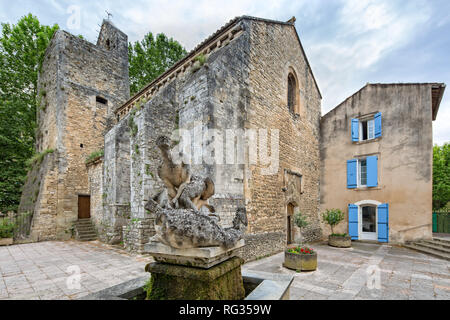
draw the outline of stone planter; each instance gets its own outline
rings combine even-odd
[[[292,253],[285,251],[285,259],[283,265],[284,267],[295,270],[306,271],[313,271],[317,269],[317,253],[315,252],[312,254],[298,254]]]
[[[0,246],[5,246],[12,245],[14,241],[13,238],[0,238]]]
[[[347,248],[351,247],[351,236],[334,236],[330,235],[329,237],[328,244],[333,247],[343,248]]]

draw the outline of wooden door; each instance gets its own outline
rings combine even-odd
[[[292,204],[288,204],[287,209],[287,244],[291,244],[293,242],[292,231],[292,222],[294,211],[294,207]]]
[[[90,196],[88,195],[79,195],[78,198],[78,219],[83,219],[90,218]]]

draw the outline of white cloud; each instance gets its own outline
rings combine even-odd
[[[381,60],[392,52],[404,46],[414,39],[415,32],[430,19],[431,13],[430,4],[426,2],[417,2],[409,5],[405,2],[372,0],[344,0],[341,9],[337,12],[336,27],[331,32],[324,34],[310,42],[309,54],[320,86],[323,92],[323,113],[327,112],[361,87],[367,82],[371,82],[365,75],[377,69]]]
[[[0,3],[0,20],[13,22],[30,11],[37,15],[42,22],[48,24],[58,23],[62,29],[67,29],[67,8],[75,3],[81,7],[81,29],[68,31],[74,34],[82,34],[90,41],[95,43],[102,19],[106,17],[105,9],[113,14],[112,22],[129,36],[129,41],[141,40],[149,30],[155,34],[162,32],[178,41],[189,50],[195,46],[235,16],[248,15],[284,21],[295,15],[297,19],[296,25],[309,60],[324,98],[322,105],[323,113],[327,112],[358,90],[368,82],[383,82],[386,78],[404,82],[406,78],[402,73],[391,73],[383,63],[388,56],[402,61],[398,50],[411,46],[419,33],[433,25],[433,28],[444,28],[450,24],[450,7],[445,0],[422,0],[301,0],[297,1],[285,0],[254,1],[250,0],[209,1],[205,0],[176,1],[162,0],[157,1],[137,0],[133,1],[103,0],[90,1],[72,0],[45,0],[39,5],[34,1],[13,2],[7,5],[6,1]],[[442,103],[437,120],[434,124],[435,142],[449,140],[450,134],[448,126],[450,115],[450,105],[447,92]],[[431,78],[424,79],[419,67],[411,77],[418,81],[441,81],[450,74],[448,65],[442,65],[442,72],[426,74]],[[436,57],[444,54],[446,48],[442,46],[442,52],[429,52],[430,57],[424,57],[425,52],[419,57],[421,65],[425,66]],[[430,34],[430,40],[441,39],[434,34]],[[390,77],[375,77],[381,73],[389,74]],[[441,30],[439,34],[444,37],[446,33]]]

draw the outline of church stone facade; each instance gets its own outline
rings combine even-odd
[[[251,258],[279,251],[285,247],[288,235],[292,242],[300,236],[294,225],[292,216],[298,209],[311,218],[312,224],[307,232],[310,239],[320,239],[321,233],[318,219],[319,193],[319,129],[321,96],[293,24],[246,17],[234,19],[197,47],[186,57],[115,111],[117,123],[105,136],[105,152],[103,162],[103,191],[105,198],[102,206],[103,224],[99,233],[109,242],[123,241],[130,250],[142,251],[153,231],[153,216],[144,210],[146,201],[160,192],[163,186],[157,175],[157,169],[161,162],[160,152],[154,143],[159,135],[171,136],[176,129],[187,131],[191,141],[192,173],[213,177],[216,191],[210,202],[220,215],[222,226],[230,226],[237,207],[246,206],[249,224],[243,256]],[[290,109],[288,105],[288,76],[293,77],[294,100]],[[260,161],[264,153],[277,162],[269,163]],[[210,163],[204,158],[212,155],[214,159]],[[205,60],[203,64],[196,58],[201,55]],[[250,160],[258,154],[257,162]],[[212,154],[207,154],[209,148],[213,149]],[[288,206],[292,207],[292,212],[288,212]]]
[[[101,241],[114,244],[123,243],[127,249],[143,253],[145,244],[154,232],[152,213],[145,210],[145,203],[162,190],[163,184],[156,172],[162,160],[155,142],[160,135],[167,135],[188,158],[193,174],[209,175],[215,183],[215,195],[209,200],[220,216],[220,225],[229,227],[237,207],[245,207],[249,224],[241,256],[248,260],[281,251],[290,243],[296,243],[301,235],[307,242],[322,239],[322,226],[320,220],[320,196],[326,186],[321,186],[321,94],[294,25],[295,18],[285,22],[242,16],[232,20],[196,47],[186,56],[131,98],[129,97],[127,36],[108,22],[104,20],[96,46],[61,30],[56,33],[47,50],[39,82],[39,93],[46,107],[39,110],[39,131],[37,137],[37,151],[43,155],[30,171],[22,196],[21,211],[33,212],[32,233],[34,240],[68,239],[77,220],[90,217]],[[294,222],[294,216],[298,211],[307,216],[311,224],[300,233]],[[103,149],[105,154],[87,162],[86,158],[93,152]],[[87,217],[85,202],[89,203]]]

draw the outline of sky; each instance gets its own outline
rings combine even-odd
[[[429,82],[442,82],[450,85],[450,1],[446,0],[257,0],[230,0],[224,1],[202,0],[167,1],[139,0],[128,1],[108,0],[0,0],[0,23],[14,23],[29,12],[36,16],[42,24],[51,25],[56,23],[63,29],[77,35],[81,34],[88,40],[95,43],[102,19],[107,18],[107,11],[112,14],[111,19],[116,26],[128,35],[130,42],[139,41],[150,31],[155,34],[162,32],[178,41],[189,51],[231,19],[242,14],[283,21],[296,17],[296,27],[323,97],[322,104],[322,115],[327,112],[368,83]],[[450,89],[446,89],[437,118],[433,125],[434,144],[450,143]]]

